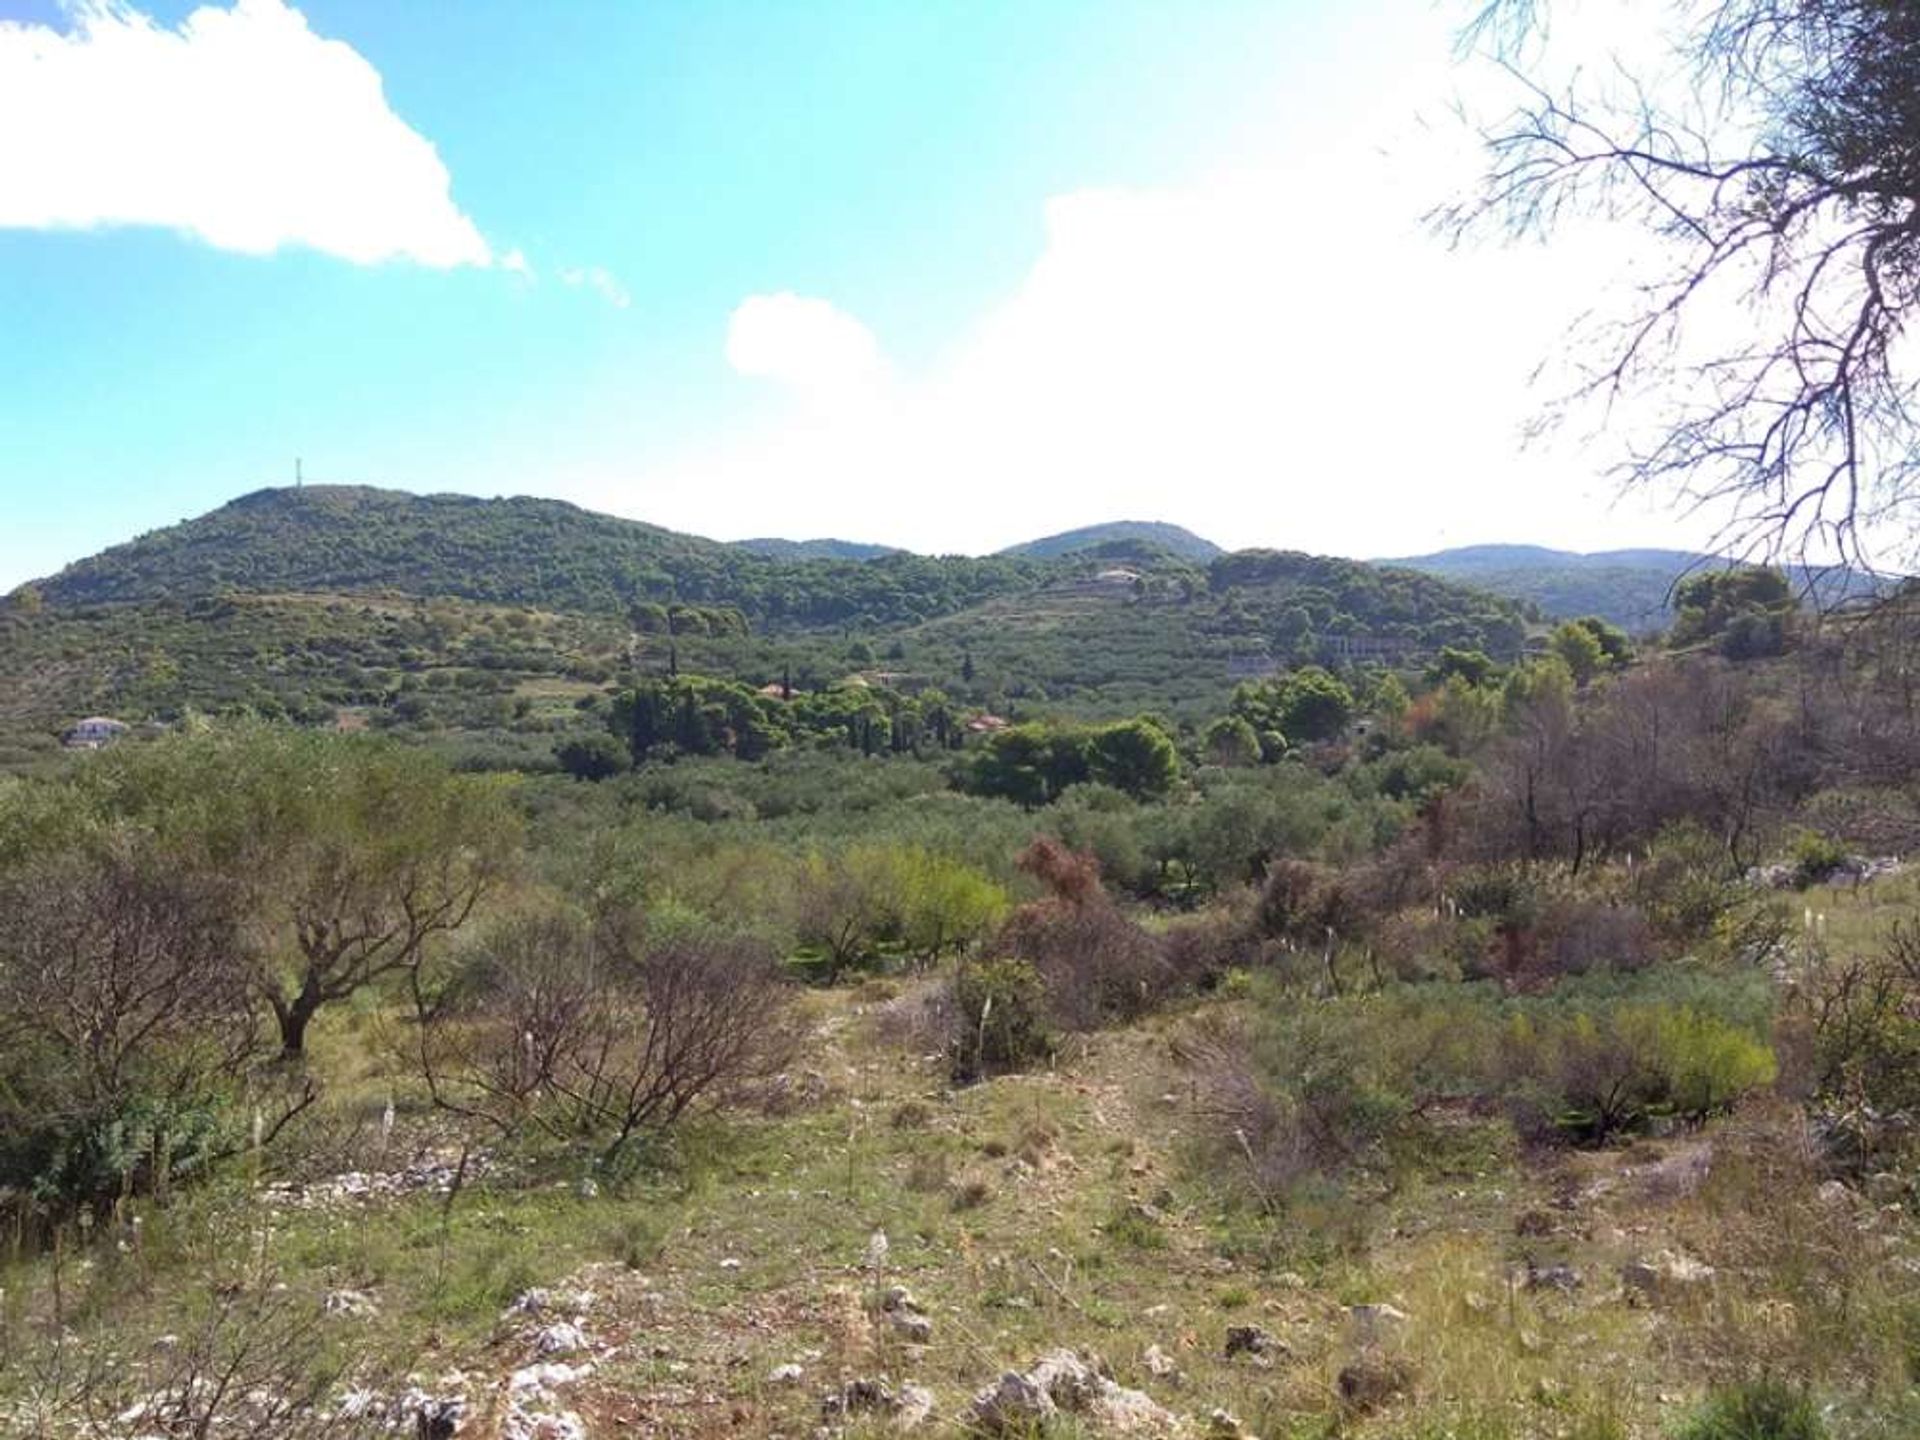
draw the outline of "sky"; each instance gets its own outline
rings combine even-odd
[[[1522,443],[1549,395],[1537,375],[1599,292],[1624,278],[1622,237],[1575,227],[1548,244],[1451,246],[1423,217],[1470,187],[1479,162],[1461,115],[1505,104],[1504,77],[1456,50],[1463,5],[1392,0],[1147,0],[567,0],[395,5],[389,0],[0,1],[0,589],[293,475],[422,491],[544,495],[717,538],[831,536],[969,553],[1108,518],[1173,520],[1220,542],[1369,557],[1501,539],[1584,549],[1705,543],[1714,525],[1616,496],[1606,441],[1581,433]]]

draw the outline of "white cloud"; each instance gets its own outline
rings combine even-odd
[[[631,303],[631,296],[622,284],[603,266],[563,267],[556,272],[561,282],[569,287],[590,289],[616,309],[627,309]]]
[[[824,300],[784,293],[748,296],[731,314],[726,341],[726,357],[738,374],[780,382],[816,403],[844,404],[852,400],[875,401],[887,387],[889,371],[878,342],[866,325]]]
[[[67,31],[27,22],[0,25],[0,227],[39,229],[140,225],[184,230],[219,248],[256,255],[303,245],[359,264],[404,259],[435,267],[490,264],[490,246],[451,198],[449,174],[433,145],[392,112],[374,66],[348,45],[316,35],[300,12],[279,0],[236,0],[231,8],[203,5],[172,29],[114,0],[77,0]]]
[[[638,499],[627,485],[594,484],[590,498],[705,533],[853,533],[936,550],[982,550],[1053,529],[1117,517],[1175,519],[1223,541],[1365,555],[1404,553],[1473,540],[1516,537],[1591,548],[1661,535],[1642,514],[1614,508],[1602,460],[1571,442],[1523,453],[1520,433],[1543,399],[1529,379],[1619,257],[1616,237],[1570,230],[1555,247],[1452,253],[1421,226],[1419,215],[1446,194],[1448,157],[1421,150],[1399,157],[1335,152],[1284,164],[1224,171],[1185,187],[1079,190],[1047,203],[1044,250],[1024,281],[921,374],[898,375],[868,326],[824,300],[790,294],[750,296],[732,314],[725,355],[738,374],[777,382],[786,399],[744,435],[684,454]]]

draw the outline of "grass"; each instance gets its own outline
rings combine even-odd
[[[1191,1145],[1186,1095],[1166,1056],[1183,1015],[1093,1037],[1051,1070],[951,1090],[939,1061],[891,1049],[853,991],[810,994],[822,1100],[792,1113],[703,1119],[651,1154],[627,1183],[585,1190],[583,1162],[559,1150],[505,1156],[448,1204],[436,1195],[333,1209],[265,1211],[238,1181],[189,1193],[165,1208],[141,1205],[138,1246],[98,1243],[62,1262],[65,1322],[124,1347],[173,1330],[221,1284],[272,1277],[315,1308],[330,1290],[365,1291],[377,1313],[331,1324],[334,1341],[364,1367],[501,1374],[526,1360],[525,1336],[500,1313],[523,1289],[577,1283],[599,1295],[587,1328],[610,1351],[570,1402],[610,1430],[695,1434],[711,1423],[745,1434],[800,1433],[836,1379],[878,1373],[931,1386],[949,1422],[996,1372],[1062,1344],[1097,1350],[1119,1379],[1185,1414],[1228,1408],[1259,1435],[1384,1440],[1652,1440],[1686,1419],[1710,1389],[1771,1365],[1837,1398],[1835,1440],[1891,1438],[1920,1370],[1920,1307],[1910,1234],[1896,1216],[1869,1233],[1815,1198],[1816,1174],[1793,1155],[1787,1109],[1760,1107],[1715,1125],[1711,1178],[1694,1193],[1652,1193],[1637,1176],[1702,1139],[1688,1134],[1597,1154],[1527,1153],[1499,1120],[1451,1114],[1392,1164],[1384,1190],[1301,1192],[1276,1212],[1231,1197]],[[364,1133],[394,1096],[404,1140],[432,1137],[438,1124],[384,1048],[381,1012],[345,1010],[322,1023],[315,1060],[334,1074],[333,1118]],[[1347,1307],[1390,1302],[1410,1318],[1386,1343],[1412,1367],[1414,1397],[1370,1415],[1343,1415],[1337,1381],[1359,1347]],[[1626,1304],[1618,1268],[1664,1248],[1700,1257],[1720,1272],[1709,1293],[1666,1306]],[[50,1324],[50,1262],[21,1258],[0,1274],[9,1346],[31,1346]],[[906,1284],[935,1327],[924,1351],[901,1341],[880,1308],[891,1284]],[[1227,1325],[1266,1327],[1287,1349],[1266,1367],[1223,1354]],[[1833,898],[1830,936],[1886,917],[1885,894]],[[1518,1277],[1526,1261],[1573,1264],[1585,1282],[1573,1292],[1527,1289]],[[1150,1345],[1172,1357],[1186,1378],[1178,1389],[1145,1367]],[[768,1382],[787,1362],[805,1368],[798,1388]],[[876,1230],[888,1237],[884,1262],[866,1262]]]

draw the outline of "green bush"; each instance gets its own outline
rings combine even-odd
[[[1032,965],[1017,959],[992,959],[963,964],[953,980],[950,1055],[954,1080],[964,1084],[991,1074],[1022,1069],[1050,1056],[1054,1046],[1047,1019],[1047,993],[1042,977]]]
[[[134,1095],[113,1109],[86,1116],[57,1117],[13,1131],[0,1140],[0,1188],[18,1188],[51,1211],[103,1210],[119,1197],[138,1191],[157,1191],[196,1175],[233,1148],[233,1133],[214,1106],[175,1102],[156,1097]]]
[[[1805,1391],[1769,1377],[1713,1390],[1703,1404],[1675,1431],[1675,1440],[1825,1440],[1828,1430],[1813,1400]]]
[[[1816,831],[1804,831],[1796,842],[1793,854],[1795,881],[1801,888],[1827,880],[1844,866],[1848,858],[1845,849],[1839,843]]]

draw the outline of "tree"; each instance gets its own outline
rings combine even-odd
[[[1599,640],[1591,630],[1577,622],[1569,621],[1556,628],[1548,642],[1551,652],[1564,663],[1576,684],[1584,686],[1604,669],[1608,660]]]
[[[555,1135],[592,1134],[602,1138],[601,1163],[610,1166],[638,1133],[669,1128],[697,1103],[777,1072],[794,1052],[791,994],[772,951],[744,938],[684,937],[643,947],[633,915],[609,912],[594,923],[563,911],[525,916],[487,937],[467,970],[436,995],[417,989],[421,1065],[436,1103],[511,1131],[531,1123]]]
[[[431,942],[461,928],[504,876],[517,845],[518,822],[498,781],[456,774],[427,752],[381,740],[256,726],[107,752],[76,781],[81,802],[108,817],[139,821],[183,855],[231,875],[248,887],[247,907],[264,933],[254,984],[276,1018],[285,1056],[302,1055],[308,1028],[319,1009],[418,964]]]
[[[1261,748],[1258,734],[1244,718],[1236,715],[1218,717],[1208,726],[1202,737],[1203,750],[1208,763],[1228,767],[1250,766],[1258,763],[1261,757]]]
[[[1355,708],[1354,697],[1348,688],[1328,672],[1318,667],[1309,667],[1291,674],[1282,682],[1280,698],[1280,730],[1287,736],[1309,741],[1335,740],[1345,729]]]
[[[921,963],[930,965],[948,953],[963,951],[994,928],[1004,916],[1008,899],[999,885],[970,865],[918,849],[901,856],[897,875],[903,891],[898,900],[900,936],[910,953]]]
[[[1180,768],[1177,750],[1163,729],[1149,720],[1141,718],[1102,727],[1093,733],[1088,756],[1088,771],[1092,780],[1114,786],[1136,799],[1163,798],[1179,779]]]
[[[627,747],[615,736],[609,733],[590,733],[560,742],[555,747],[555,757],[562,770],[575,778],[590,781],[599,781],[622,773],[631,767],[631,759]]]
[[[1627,481],[1678,489],[1725,510],[1726,539],[1742,547],[1870,561],[1876,526],[1910,540],[1920,479],[1911,376],[1902,371],[1897,343],[1920,298],[1920,11],[1884,0],[1709,0],[1699,7],[1670,6],[1677,26],[1693,20],[1674,43],[1694,81],[1677,100],[1636,88],[1612,98],[1581,79],[1553,89],[1530,83],[1530,99],[1486,136],[1489,165],[1479,196],[1444,217],[1464,229],[1490,221],[1518,233],[1543,233],[1567,215],[1595,213],[1642,227],[1668,244],[1677,261],[1608,332],[1577,392],[1610,401],[1652,391],[1677,405],[1626,463]],[[1518,72],[1537,65],[1541,14],[1555,7],[1533,0],[1489,0],[1476,28]],[[1731,299],[1744,300],[1742,324],[1728,341],[1702,343],[1701,325]]]
[[[1443,685],[1456,676],[1473,686],[1485,685],[1498,676],[1500,667],[1482,651],[1447,646],[1442,648],[1434,662],[1427,668],[1424,678],[1428,685],[1436,687]]]
[[[1773,568],[1746,567],[1697,574],[1682,582],[1673,593],[1676,618],[1669,637],[1676,648],[1691,648],[1713,643],[1730,659],[1742,660],[1778,655],[1786,649],[1790,619],[1795,607],[1792,589],[1784,574]]]
[[[215,1107],[254,1059],[260,1031],[237,885],[162,851],[148,839],[110,827],[39,853],[0,872],[0,1186],[30,1187],[48,1198],[91,1204],[144,1184],[162,1190],[176,1171],[209,1158]]]
[[[882,940],[899,927],[897,866],[891,852],[871,845],[809,854],[801,864],[798,875],[795,931],[800,943],[821,950],[825,959],[825,979],[832,982],[849,968],[869,961]]]

